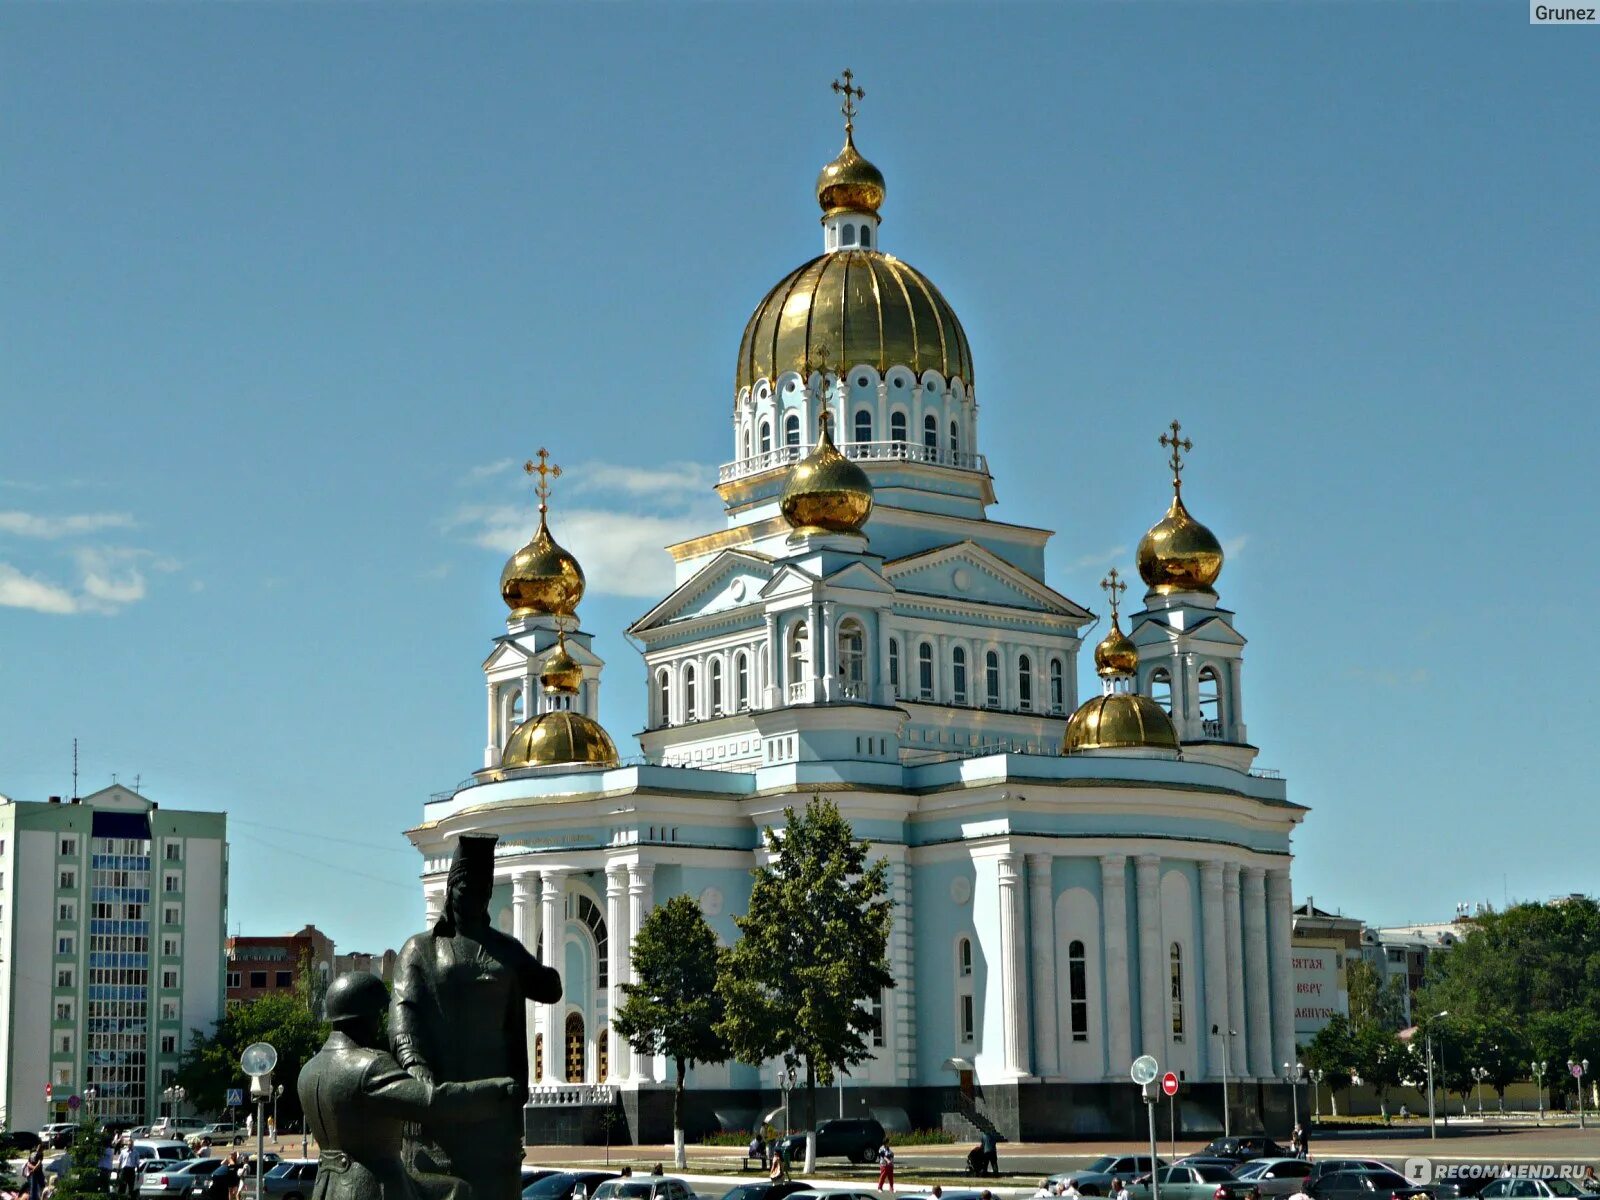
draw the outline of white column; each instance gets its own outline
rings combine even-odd
[[[615,1082],[628,1076],[629,1056],[627,1044],[618,1037],[615,1027],[615,1017],[624,1000],[623,986],[628,960],[624,931],[628,928],[627,913],[628,900],[626,867],[619,864],[608,867],[606,874],[606,889],[608,945],[607,963],[609,982],[607,998],[607,1013],[609,1082]]]
[[[538,702],[538,691],[536,685],[536,678],[532,670],[532,662],[525,665],[525,674],[521,677],[522,707],[523,721],[528,720],[536,714]]]
[[[1224,917],[1227,952],[1227,977],[1228,1011],[1231,1028],[1238,1035],[1227,1039],[1231,1073],[1237,1077],[1249,1075],[1246,1051],[1246,1037],[1247,1016],[1245,1011],[1244,964],[1241,924],[1240,867],[1233,863],[1223,863]]]
[[[1024,1076],[1029,1074],[1029,1048],[1026,980],[1024,900],[1021,887],[1022,855],[1005,853],[998,860],[999,903],[1004,1064],[1008,1074]]]
[[[445,896],[443,887],[436,889],[425,889],[424,894],[425,918],[425,924],[430,930],[442,915]]]
[[[890,862],[890,887],[894,916],[890,938],[890,969],[897,983],[887,999],[886,1009],[892,1008],[893,1020],[890,1028],[885,1030],[885,1044],[894,1051],[894,1082],[907,1087],[912,1083],[915,1070],[917,1039],[915,973],[915,912],[912,905],[912,867],[908,861]]]
[[[1248,1029],[1247,1033],[1248,1057],[1251,1073],[1260,1078],[1270,1078],[1275,1073],[1272,1059],[1270,985],[1268,964],[1264,870],[1258,867],[1246,867],[1243,871],[1241,903],[1243,919],[1243,942],[1245,954],[1245,983],[1247,994]]]
[[[493,768],[499,765],[501,750],[499,739],[499,716],[495,683],[491,681],[486,683],[487,699],[487,740],[484,756],[484,768]]]
[[[781,688],[785,685],[780,673],[781,650],[776,613],[769,611],[764,614],[767,639],[765,697],[762,707],[769,709],[776,707],[781,703]]]
[[[1272,1014],[1273,1066],[1281,1072],[1283,1064],[1295,1062],[1294,1000],[1292,960],[1292,898],[1290,874],[1286,867],[1267,871],[1266,890],[1271,1008]]]
[[[1033,1009],[1033,1031],[1035,1047],[1035,1072],[1042,1076],[1059,1074],[1059,1018],[1055,984],[1055,944],[1052,875],[1053,856],[1046,852],[1028,855],[1031,957]]]
[[[653,875],[655,868],[652,864],[637,863],[629,865],[629,981],[634,981],[631,962],[632,948],[645,918],[653,908]],[[654,1081],[654,1059],[636,1053],[631,1055],[630,1077],[642,1083]]]
[[[1202,934],[1204,954],[1203,980],[1207,1026],[1205,1033],[1205,1075],[1212,1077],[1222,1077],[1221,1064],[1227,1053],[1229,1023],[1231,1019],[1228,1001],[1226,928],[1224,910],[1223,864],[1215,859],[1200,863],[1202,915]],[[1211,1036],[1209,1025],[1216,1025],[1219,1034]]]
[[[821,686],[819,698],[823,700],[836,699],[837,687],[835,628],[835,607],[832,601],[825,601],[820,606],[821,617],[820,636],[817,647],[818,653],[818,676]]]
[[[1129,974],[1126,909],[1125,856],[1116,854],[1101,855],[1101,889],[1106,1003],[1107,1077],[1116,1080],[1125,1078],[1133,1060],[1130,1021],[1131,992]]]
[[[1140,1045],[1142,1053],[1153,1055],[1163,1065],[1167,1060],[1167,1038],[1170,1022],[1166,1019],[1168,976],[1160,909],[1160,857],[1153,855],[1140,855],[1135,859],[1140,973]]]
[[[523,871],[512,876],[512,936],[532,954],[536,927],[533,912],[538,884],[537,872]],[[525,1039],[530,1085],[533,1081],[532,1065],[534,1061],[536,1027],[542,1006],[528,1001],[525,1006]]]
[[[809,664],[809,679],[804,693],[807,700],[815,703],[822,699],[820,682],[823,663],[823,648],[825,640],[823,629],[822,603],[815,600],[808,606]]]
[[[546,870],[541,876],[540,913],[541,937],[541,962],[558,970],[562,969],[558,924],[564,881],[563,874]],[[541,1033],[543,1037],[543,1082],[550,1083],[564,1081],[564,1047],[562,1043],[564,1026],[564,1003],[538,1006]]]

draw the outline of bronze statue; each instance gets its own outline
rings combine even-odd
[[[508,1076],[518,1084],[517,1098],[473,1120],[425,1117],[410,1152],[415,1169],[457,1175],[472,1186],[473,1200],[519,1200],[523,1148],[523,1114],[528,1082],[525,1002],[556,1003],[563,995],[559,973],[541,963],[515,939],[491,927],[488,910],[493,884],[493,836],[461,836],[449,874],[443,914],[431,931],[412,936],[403,947],[397,961],[390,1019],[391,1038],[399,1063],[424,1083],[458,1082],[493,1076]]]
[[[296,1090],[320,1149],[320,1164],[313,1200],[470,1200],[458,1180],[440,1176],[413,1176],[402,1161],[403,1131],[407,1121],[437,1120],[442,1122],[482,1118],[520,1101],[524,1091],[509,1077],[431,1085],[406,1072],[382,1044],[381,1018],[389,1002],[387,987],[375,975],[348,972],[334,980],[326,994],[325,1013],[333,1029],[321,1050],[302,1068]]]

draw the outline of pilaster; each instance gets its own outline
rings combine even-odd
[[[1140,855],[1135,859],[1140,973],[1140,1044],[1142,1053],[1153,1055],[1160,1063],[1166,1063],[1168,1027],[1166,993],[1168,978],[1162,933],[1160,906],[1160,857],[1155,855]]]
[[[1109,854],[1100,857],[1101,871],[1102,923],[1104,931],[1107,1061],[1108,1079],[1124,1079],[1133,1059],[1130,1025],[1131,991],[1128,957],[1125,855]]]
[[[1285,1063],[1291,1064],[1295,1061],[1294,1004],[1292,957],[1292,899],[1290,873],[1287,868],[1269,870],[1266,875],[1266,890],[1273,1055],[1273,1063],[1280,1071]]]
[[[558,921],[565,880],[564,873],[546,870],[541,873],[540,910],[540,957],[545,964],[560,970],[560,942]],[[538,1005],[539,1031],[543,1040],[543,1082],[552,1083],[564,1080],[563,1030],[564,1026],[562,1004]]]
[[[636,982],[632,965],[632,948],[638,936],[644,920],[653,908],[653,877],[655,868],[653,864],[635,863],[628,867],[629,919],[629,981]],[[633,1052],[630,1056],[630,1077],[641,1083],[655,1082],[655,1063],[652,1057]]]
[[[623,939],[623,931],[629,928],[628,913],[628,883],[626,866],[612,863],[606,870],[606,894],[608,942],[607,963],[609,985],[607,993],[607,1024],[609,1081],[614,1082],[629,1077],[630,1049],[617,1033],[615,1023],[616,1015],[624,1000],[622,988],[628,966],[628,946]]]
[[[1233,1075],[1241,1077],[1249,1074],[1245,1037],[1248,1020],[1245,1009],[1244,952],[1242,943],[1240,869],[1236,863],[1224,863],[1223,871],[1225,932],[1227,945],[1228,1011],[1232,1029],[1236,1035],[1227,1039],[1230,1067]]]
[[[1258,1078],[1270,1078],[1275,1074],[1272,1055],[1271,1012],[1271,985],[1268,962],[1264,870],[1258,867],[1246,867],[1243,871],[1241,903],[1243,918],[1248,1023],[1247,1038],[1250,1072]]]
[[[1207,1021],[1217,1029],[1216,1036],[1206,1033],[1204,1062],[1207,1076],[1219,1077],[1224,1074],[1220,1063],[1228,1053],[1228,1034],[1232,1018],[1229,1007],[1227,964],[1227,943],[1224,907],[1223,864],[1216,860],[1205,860],[1200,865],[1204,965],[1203,978]]]
[[[1026,978],[1024,902],[1021,885],[1023,860],[1020,854],[1004,854],[997,861],[999,898],[1004,1070],[1015,1078],[1029,1075],[1029,1049]]]
[[[1043,1077],[1060,1073],[1059,1048],[1059,1013],[1056,992],[1054,912],[1052,878],[1053,855],[1046,853],[1028,855],[1030,930],[1033,1009],[1033,1032],[1035,1048],[1035,1072]]]

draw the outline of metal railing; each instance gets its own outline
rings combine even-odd
[[[909,441],[844,442],[838,447],[847,459],[860,462],[913,462],[987,474],[987,460],[983,454],[949,450],[941,446],[930,446]],[[719,482],[725,482],[790,465],[799,461],[811,452],[812,446],[802,444],[781,446],[722,465],[719,469]]]

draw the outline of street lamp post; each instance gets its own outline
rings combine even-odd
[[[1585,1059],[1580,1061],[1569,1060],[1568,1065],[1569,1071],[1577,1082],[1579,1128],[1586,1128],[1583,1087],[1583,1076],[1589,1071],[1589,1060]]]
[[[1213,1024],[1212,1031],[1213,1036],[1221,1039],[1223,1044],[1221,1058],[1222,1065],[1224,1137],[1231,1136],[1230,1117],[1229,1084],[1231,1039],[1237,1036],[1237,1031],[1229,1029],[1224,1032],[1219,1024]]]
[[[1530,1062],[1531,1073],[1535,1081],[1538,1099],[1538,1120],[1542,1122],[1544,1111],[1544,1078],[1548,1068],[1548,1061],[1537,1061]]]
[[[278,1103],[284,1091],[284,1085],[278,1084],[274,1088],[273,1099],[272,1128],[274,1138],[276,1140]]]
[[[1488,1069],[1480,1066],[1471,1067],[1469,1072],[1475,1082],[1477,1109],[1480,1120],[1483,1115],[1482,1092],[1482,1083],[1490,1075]]]
[[[84,1099],[86,1103],[86,1109],[90,1123],[94,1125],[95,1117],[95,1103],[99,1094],[96,1087],[89,1085],[84,1092]],[[1580,1107],[1581,1105],[1581,1089],[1580,1091]]]
[[[1304,1077],[1304,1069],[1303,1064],[1297,1062],[1293,1064],[1287,1062],[1283,1063],[1284,1080],[1290,1086],[1292,1102],[1293,1122],[1295,1128],[1299,1128],[1298,1103],[1298,1089]]]
[[[1313,1088],[1313,1105],[1314,1109],[1313,1122],[1320,1121],[1320,1085],[1325,1077],[1325,1069],[1312,1069],[1307,1074]]]

